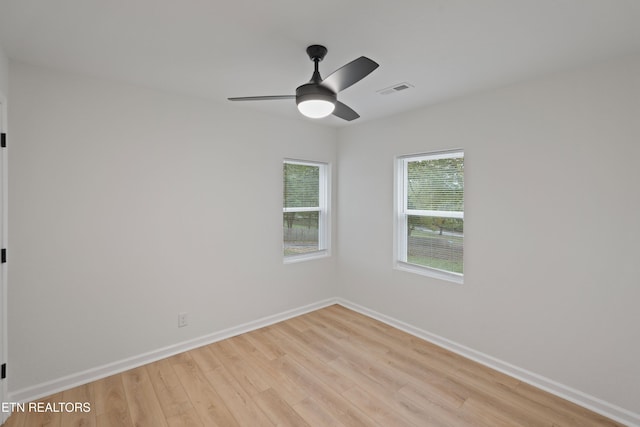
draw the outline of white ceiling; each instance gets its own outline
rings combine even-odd
[[[323,77],[362,54],[378,62],[381,66],[363,81],[340,93],[339,99],[362,115],[354,124],[548,73],[640,51],[640,0],[627,0],[283,0],[0,0],[0,43],[11,60],[133,83],[225,102],[227,96],[294,94],[296,87],[309,80],[313,67],[304,50],[310,44],[324,44],[330,52],[319,67]],[[294,100],[233,103],[232,108],[257,109],[308,121],[296,112]],[[401,82],[410,82],[415,88],[389,95],[380,95],[375,92]],[[328,125],[341,126],[348,123],[334,117],[320,120]]]

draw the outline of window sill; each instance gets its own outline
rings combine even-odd
[[[283,263],[288,264],[300,262],[317,259],[325,258],[329,256],[329,252],[326,250],[323,250],[305,254],[288,256],[283,258]]]
[[[417,265],[398,261],[395,266],[395,269],[408,272],[451,282],[458,284],[464,284],[464,276],[461,274],[452,273],[445,271]]]

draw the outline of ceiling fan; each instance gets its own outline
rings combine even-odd
[[[299,111],[304,115],[311,118],[321,118],[332,114],[347,121],[351,121],[360,117],[354,110],[337,100],[337,93],[349,87],[364,78],[379,66],[376,62],[366,57],[362,56],[352,61],[335,71],[326,78],[322,80],[318,68],[319,62],[323,60],[328,50],[322,45],[311,45],[306,50],[309,57],[314,63],[314,71],[310,81],[298,87],[295,95],[256,96],[246,97],[237,97],[227,98],[231,101],[251,101],[272,100],[295,99]]]

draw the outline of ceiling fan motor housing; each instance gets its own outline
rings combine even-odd
[[[324,100],[330,102],[334,104],[337,102],[337,98],[336,94],[332,90],[325,87],[316,83],[307,83],[300,86],[296,89],[296,103],[299,104],[302,102],[310,100]]]

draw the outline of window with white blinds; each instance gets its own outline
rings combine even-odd
[[[464,202],[464,154],[462,150],[398,157],[396,167],[396,259],[398,267],[416,272],[447,279],[461,283],[463,278]]]
[[[283,254],[286,262],[301,260],[327,255],[329,246],[328,213],[328,182],[329,176],[327,164],[313,162],[290,160],[285,160],[283,166]]]

